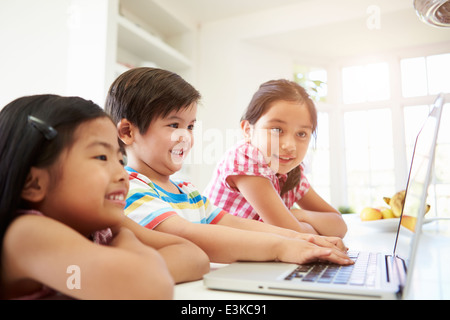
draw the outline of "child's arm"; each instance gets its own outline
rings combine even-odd
[[[230,176],[228,180],[230,184],[235,186],[258,213],[264,222],[280,227],[290,229],[299,232],[317,234],[328,236],[334,236],[343,237],[346,232],[342,232],[340,224],[337,228],[325,229],[321,228],[323,220],[317,221],[314,216],[307,220],[298,220],[296,216],[288,209],[275,189],[270,181],[266,178],[254,176]],[[340,219],[344,226],[346,226],[339,213],[331,213]]]
[[[207,255],[198,247],[189,241],[180,237],[148,229],[138,224],[132,220],[126,217],[123,225],[134,232],[140,241],[156,249],[163,257],[175,282],[177,283],[201,279],[203,275],[209,272],[210,261]]]
[[[316,244],[325,247],[335,247],[344,252],[346,252],[348,249],[340,237],[331,237],[315,235],[311,234],[301,233],[288,229],[282,228],[259,221],[237,217],[233,215],[229,214],[225,214],[218,223],[220,225],[251,231],[264,232],[277,234],[286,237],[305,240]]]
[[[279,261],[295,263],[305,263],[320,259],[340,264],[350,264],[352,262],[345,253],[335,247],[324,247],[308,241],[284,237],[276,234],[263,232],[247,231],[220,225],[204,224],[196,224],[188,221],[181,217],[174,215],[160,223],[156,228],[159,231],[165,232],[177,235],[192,241],[206,252],[212,262],[223,263],[231,263],[237,261]]]
[[[292,209],[291,211],[298,220],[313,225],[319,234],[333,234],[342,238],[344,237],[347,231],[347,227],[340,213],[317,194],[313,188],[310,188],[308,192],[304,196],[304,197],[297,202],[301,209]]]
[[[269,224],[303,233],[319,234],[309,223],[298,221],[292,213],[287,208],[270,181],[266,178],[254,176],[230,176],[228,179],[229,184],[236,187],[250,204],[258,213],[264,222]]]
[[[129,229],[121,228],[115,236],[110,246],[99,245],[92,242],[74,230],[63,224],[50,218],[37,216],[23,216],[16,219],[9,227],[4,238],[2,257],[2,271],[3,289],[7,291],[6,295],[22,295],[29,292],[23,286],[32,283],[46,285],[65,295],[80,299],[170,299],[173,295],[173,281],[163,259],[157,251],[141,243]],[[79,269],[72,270],[70,266],[75,266]],[[71,286],[79,283],[80,288]]]

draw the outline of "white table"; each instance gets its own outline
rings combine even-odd
[[[450,299],[450,221],[436,221],[423,226],[421,241],[417,255],[417,261],[414,270],[414,276],[410,294],[406,299]],[[344,240],[345,244],[352,250],[375,251],[386,253],[392,252],[394,241],[396,235],[394,231],[385,231],[368,227],[361,222],[357,214],[343,215],[348,225],[348,232]],[[175,290],[175,299],[182,300],[290,300],[299,298],[289,297],[210,290],[204,287],[202,280],[176,285]],[[211,271],[224,265],[211,264]]]

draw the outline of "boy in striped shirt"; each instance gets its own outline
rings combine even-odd
[[[193,242],[206,252],[212,262],[229,263],[236,261],[279,261],[295,263],[305,263],[321,259],[340,264],[352,264],[342,240],[336,237],[324,237],[300,233],[251,220],[236,217],[215,206],[206,198],[189,182],[172,180],[171,176],[181,169],[183,161],[193,145],[193,137],[192,133],[196,121],[197,103],[200,98],[198,91],[176,74],[165,70],[150,68],[135,68],[124,73],[115,80],[111,86],[106,101],[105,108],[117,125],[119,138],[127,153],[127,169],[130,180],[130,190],[128,194],[125,214],[140,224],[148,228],[181,236]]]

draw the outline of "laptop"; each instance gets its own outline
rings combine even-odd
[[[426,207],[427,193],[433,166],[436,143],[444,101],[444,97],[441,93],[437,98],[432,109],[416,139],[406,189],[405,201],[392,250],[386,247],[388,254],[372,252],[349,252],[350,257],[356,262],[352,266],[342,266],[325,262],[300,265],[277,262],[236,262],[211,272],[204,276],[204,285],[209,289],[278,295],[331,299],[399,299],[406,298],[411,284],[413,269]]]

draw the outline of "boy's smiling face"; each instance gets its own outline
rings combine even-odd
[[[133,135],[132,144],[123,139],[127,146],[128,162],[129,166],[156,182],[164,182],[173,174],[181,169],[183,161],[187,156],[193,145],[193,131],[196,120],[197,108],[197,104],[193,103],[187,107],[170,113],[166,118],[159,117],[153,120],[144,134],[140,134],[138,128],[134,126],[132,127]]]

